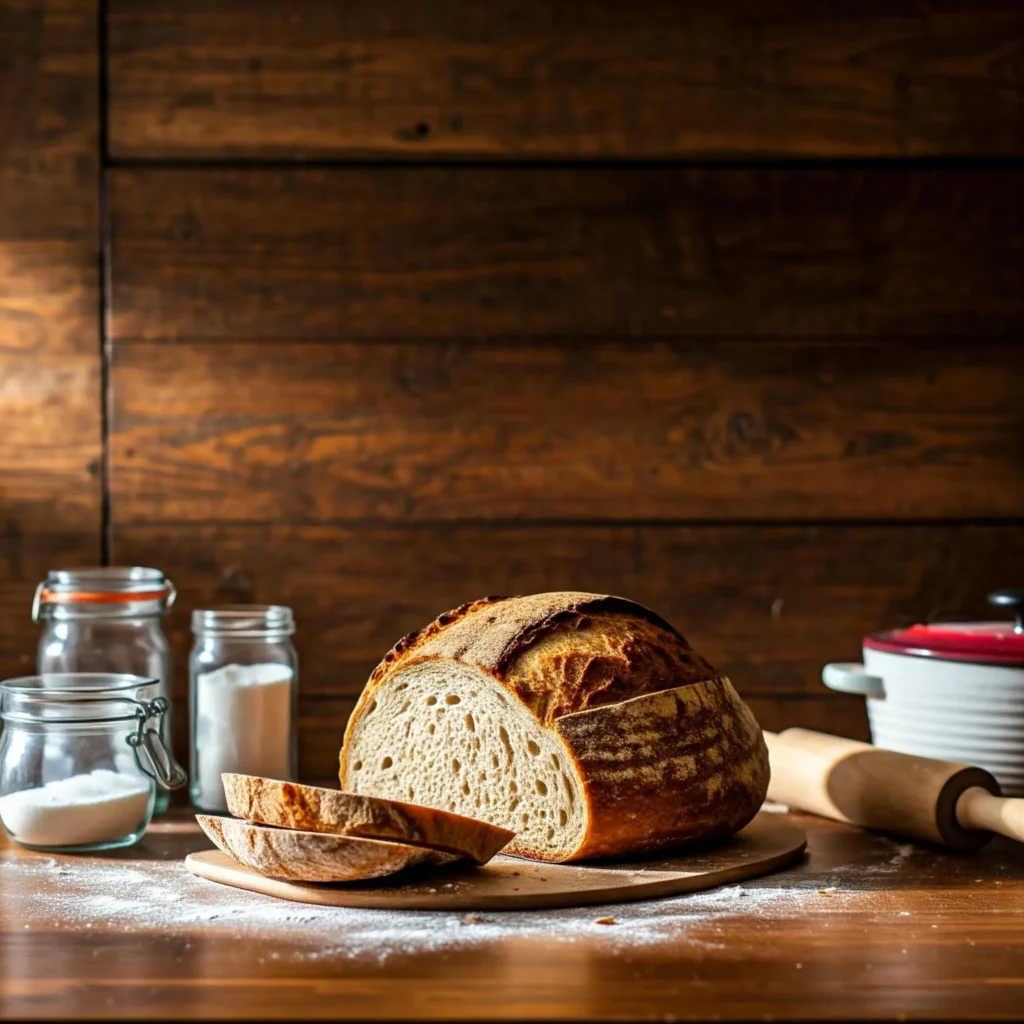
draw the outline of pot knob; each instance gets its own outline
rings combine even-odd
[[[1011,609],[1015,617],[1015,624],[1014,629],[1015,633],[1024,633],[1024,589],[1005,589],[989,593],[988,600],[992,605]]]

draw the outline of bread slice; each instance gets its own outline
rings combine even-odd
[[[768,784],[768,752],[755,719],[727,679],[718,675],[671,626],[647,609],[620,598],[580,593],[554,593],[507,599],[484,599],[442,615],[429,627],[400,641],[373,673],[349,721],[340,758],[340,777],[343,790],[419,803],[483,819],[518,833],[505,852],[551,861],[630,855],[725,837],[744,827],[762,803]]]
[[[236,818],[280,828],[379,839],[390,839],[419,846],[427,846],[485,864],[514,837],[513,832],[486,822],[423,806],[248,775],[224,773],[222,777],[228,809]]]
[[[384,877],[413,866],[436,866],[458,860],[453,855],[400,843],[266,827],[232,818],[198,814],[196,818],[203,830],[218,848],[241,863],[270,877],[295,881],[323,883],[347,882]]]

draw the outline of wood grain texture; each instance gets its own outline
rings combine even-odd
[[[80,523],[73,519],[48,521],[45,512],[26,511],[26,505],[7,504],[0,500],[0,519],[3,531],[0,535],[0,680],[35,673],[40,627],[31,622],[31,607],[36,587],[50,569],[89,564],[98,564],[100,556],[99,512],[83,512]]]
[[[34,671],[37,631],[28,618],[35,586],[50,567],[99,561],[101,527],[101,414],[98,271],[99,265],[99,202],[97,4],[91,0],[0,0],[0,439],[0,678]]]
[[[436,931],[409,917],[407,930],[389,919],[331,926],[330,941],[318,927],[267,925],[263,900],[218,915],[206,893],[196,893],[178,866],[186,854],[209,846],[185,813],[152,827],[139,846],[104,856],[56,856],[57,867],[45,867],[50,855],[21,850],[0,837],[0,877],[12,880],[0,905],[0,943],[8,969],[0,978],[0,1014],[8,1019],[69,1017],[200,1019],[235,1017],[279,1019],[294,1015],[298,1001],[306,1017],[372,1019],[662,1019],[673,1018],[773,1019],[1016,1018],[1020,1008],[1020,969],[1024,938],[1024,867],[1020,847],[1000,840],[973,857],[908,846],[840,824],[800,815],[775,815],[807,831],[810,856],[800,864],[766,879],[744,883],[745,899],[728,890],[714,903],[678,899],[670,905],[594,909],[566,941],[564,910],[548,931],[540,914],[465,923],[462,913],[440,918]],[[134,893],[117,902],[140,910],[92,916],[89,921],[61,911],[72,892],[86,891],[93,868],[108,878],[119,863],[128,872],[183,879],[177,921],[195,909],[194,921],[162,926]],[[637,911],[653,919],[650,931],[632,918]],[[604,928],[592,923],[607,913],[618,923]]]
[[[293,607],[296,616],[302,693],[324,697],[356,696],[379,660],[400,637],[431,622],[441,612],[479,596],[573,589],[626,596],[662,614],[745,695],[821,693],[820,670],[825,661],[857,659],[863,635],[877,629],[957,617],[992,617],[983,595],[1018,572],[1024,556],[1024,531],[1017,525],[660,526],[577,524],[452,524],[411,526],[358,524],[318,526],[159,524],[119,527],[113,534],[113,560],[118,564],[159,564],[177,584],[180,596],[167,624],[182,655],[190,643],[188,609],[213,604],[279,602]]]
[[[98,154],[96,133],[98,126],[98,8],[92,0],[4,0],[0,7],[0,50],[4,57],[0,110],[0,236],[3,242],[71,243],[86,246],[95,254],[98,249]]]
[[[355,167],[116,167],[110,172],[112,561],[160,564],[182,589],[170,626],[176,651],[177,745],[184,753],[188,609],[213,602],[282,601],[295,607],[301,660],[300,769],[304,778],[330,778],[353,697],[391,642],[463,600],[487,593],[576,588],[625,593],[663,612],[735,683],[767,729],[797,725],[866,738],[863,701],[822,691],[820,665],[856,655],[866,631],[916,620],[987,615],[982,597],[1023,565],[1024,415],[1020,410],[1024,164],[754,166],[759,158],[1022,157],[1020,68],[1024,10],[1012,0],[867,3],[724,0],[719,5],[501,0],[490,5],[382,0],[376,4],[112,0],[108,7],[110,153],[117,159],[350,160]],[[25,350],[45,336],[75,352],[81,335],[60,325],[95,294],[32,248],[40,206],[28,204],[17,241],[1,253],[0,297],[43,272],[55,283],[9,334]],[[91,438],[88,420],[68,417],[75,431],[51,480],[79,465]],[[34,380],[49,395],[85,384],[56,367]],[[695,167],[635,161],[723,158],[751,164]],[[77,207],[54,197],[51,214],[74,233]],[[20,445],[22,479],[48,463]],[[414,166],[358,166],[359,159],[413,160]],[[18,486],[46,497],[46,477]]]
[[[723,344],[458,345],[208,343],[180,345],[134,344],[118,347],[111,367],[111,510],[116,525],[157,520],[307,522],[377,517],[401,521],[450,519],[609,520],[1009,517],[1024,515],[1024,407],[1020,400],[1024,348],[1017,344],[915,347],[829,343],[759,346]]]
[[[789,339],[818,337],[1018,335],[1023,322],[1020,269],[1024,256],[1024,173],[1016,165],[999,169],[691,169],[638,167],[246,169],[120,169],[111,174],[112,335],[117,339],[512,339],[678,337]]]
[[[112,0],[109,17],[111,150],[116,157],[493,157],[520,158],[786,156],[1018,155],[1022,153],[1020,57],[1024,33],[1024,14],[1013,0],[980,4],[948,0],[923,7],[908,0],[849,4],[744,0],[709,3],[511,0],[469,4],[446,0],[426,5],[407,0],[346,4],[315,0],[289,5],[271,0],[240,4],[225,0]]]

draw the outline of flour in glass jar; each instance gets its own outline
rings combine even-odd
[[[199,805],[208,810],[228,810],[221,775],[227,771],[279,779],[289,779],[292,670],[288,666],[279,664],[229,664],[214,671],[198,674],[196,681],[196,777],[193,781]]]
[[[151,788],[147,780],[140,776],[103,769],[98,769],[0,797],[0,822],[18,842],[32,846],[65,847],[114,842],[140,829],[148,818]]]

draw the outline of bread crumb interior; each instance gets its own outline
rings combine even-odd
[[[389,676],[353,724],[349,734],[343,784],[348,791],[420,804],[484,820],[518,833],[505,851],[562,860],[581,846],[587,822],[581,780],[560,737],[540,725],[527,708],[484,672],[471,666],[431,660],[410,665]]]

